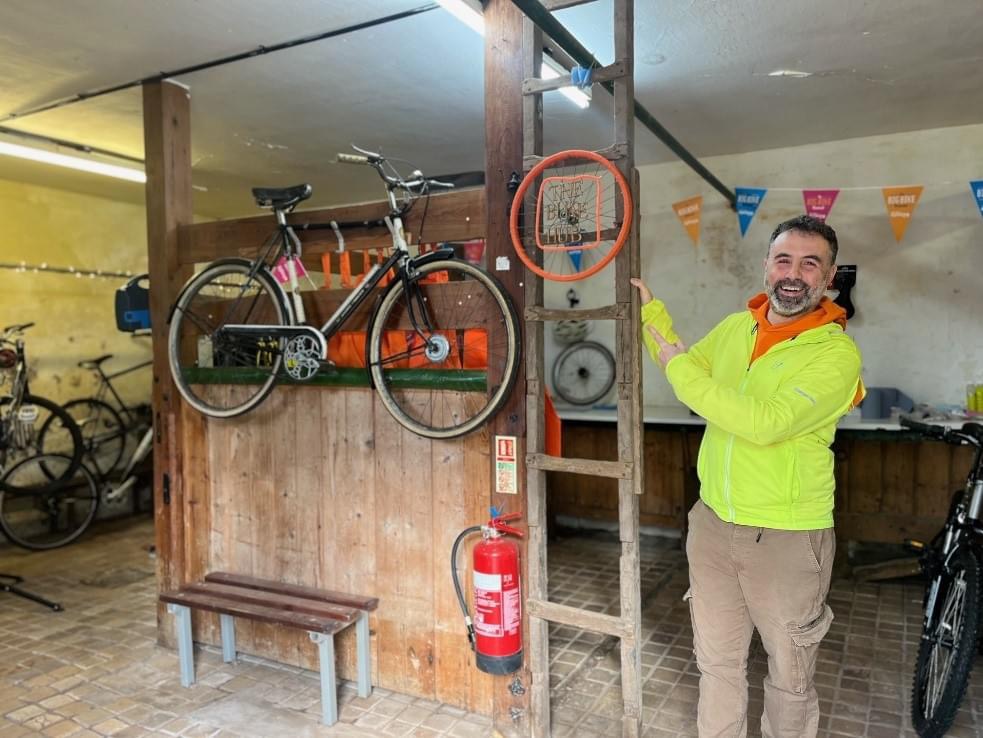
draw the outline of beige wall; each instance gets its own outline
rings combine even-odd
[[[90,395],[95,387],[91,373],[76,367],[78,360],[112,352],[116,357],[105,365],[107,369],[125,367],[150,358],[149,339],[132,339],[116,330],[113,304],[115,291],[126,279],[89,279],[51,273],[17,272],[0,269],[0,327],[13,323],[34,321],[37,325],[26,334],[27,353],[32,373],[31,391],[58,401]],[[0,179],[0,262],[10,262],[140,273],[146,270],[146,228],[144,207],[52,188]],[[150,373],[149,368],[120,379],[119,388],[129,403],[150,399]]]
[[[762,264],[771,230],[781,221],[803,212],[801,188],[864,187],[868,189],[841,192],[828,221],[838,231],[841,263],[858,265],[858,283],[852,294],[857,313],[848,327],[864,354],[864,379],[868,386],[897,386],[918,401],[962,404],[966,382],[983,382],[983,224],[967,181],[983,178],[983,124],[880,136],[709,158],[703,161],[725,184],[771,188],[745,238],[741,239],[736,216],[720,195],[680,162],[641,167],[642,275],[668,306],[684,339],[694,340],[705,334],[724,314],[741,309],[748,297],[761,290]],[[902,243],[895,243],[879,187],[920,183],[926,187]],[[696,249],[670,207],[672,203],[697,194],[704,195],[702,238]],[[645,358],[645,401],[650,404],[676,404],[660,371]],[[611,275],[606,272],[575,285],[584,297],[583,307],[611,302]],[[551,304],[560,305],[567,285],[550,284]],[[601,324],[594,334],[613,347],[613,328]]]

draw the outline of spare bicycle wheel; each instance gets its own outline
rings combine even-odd
[[[600,154],[584,150],[570,150],[551,155],[539,162],[523,179],[515,195],[510,216],[510,234],[518,256],[528,269],[543,278],[555,281],[573,281],[583,279],[599,272],[615,257],[628,237],[633,217],[632,199],[628,183],[614,165]]]
[[[601,344],[592,341],[575,343],[566,348],[556,359],[553,366],[553,384],[556,394],[563,400],[574,405],[592,405],[607,395],[615,381],[615,361],[610,351]]]

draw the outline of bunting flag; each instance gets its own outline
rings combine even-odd
[[[825,222],[839,193],[840,189],[809,189],[803,191],[803,196],[806,214]]]
[[[978,180],[974,181],[970,181],[970,186],[974,196],[976,203],[981,215],[983,215],[983,180]]]
[[[922,192],[923,186],[904,186],[902,187],[886,187],[882,190],[891,225],[896,241],[900,243],[909,224]]]
[[[703,196],[696,196],[674,203],[672,206],[677,216],[686,230],[693,242],[694,246],[698,244],[700,235],[701,212],[703,199]]]
[[[567,252],[572,264],[575,271],[578,272],[581,270],[581,266],[583,251],[578,249],[574,249]]]
[[[735,187],[737,212],[739,221],[742,238],[746,235],[747,230],[767,192],[766,188],[747,188]]]

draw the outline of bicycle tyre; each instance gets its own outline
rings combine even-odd
[[[173,307],[168,334],[168,359],[172,377],[180,394],[189,405],[202,414],[217,418],[232,418],[256,408],[273,390],[283,359],[284,338],[275,339],[275,352],[242,339],[216,340],[216,332],[227,323],[242,324],[251,318],[256,318],[254,325],[293,325],[293,316],[282,289],[265,267],[250,276],[254,263],[244,258],[231,257],[215,261],[187,282]],[[220,316],[218,324],[204,325],[211,316],[199,315],[195,312],[213,309],[216,304],[228,304],[227,291],[232,291],[240,287],[240,297],[246,289],[258,291],[257,296],[242,303],[245,311],[239,312],[240,301],[235,301],[231,306],[232,321]],[[214,390],[215,383],[201,383],[193,380],[204,377],[199,370],[214,368],[216,354],[220,359],[225,376],[216,383],[235,385],[236,389]],[[199,365],[202,338],[207,339],[212,355],[212,366]],[[271,354],[269,366],[260,366],[258,354],[267,351]],[[259,294],[265,294],[270,303],[259,304]],[[244,279],[240,286],[229,282],[237,277]],[[255,391],[241,389],[257,387]],[[200,296],[201,302],[192,306]]]
[[[621,172],[607,159],[596,152],[585,150],[567,150],[548,156],[536,164],[522,180],[513,198],[509,224],[512,242],[519,258],[530,271],[545,279],[563,282],[585,279],[602,270],[619,252],[629,235],[633,221],[633,204],[630,187]],[[584,218],[583,222],[594,223],[597,241],[592,245],[579,248],[573,243],[544,248],[538,232],[541,212],[542,184],[557,179],[561,188],[565,187],[564,180],[578,179],[595,180],[596,204],[594,218]],[[554,219],[553,225],[566,226],[573,222],[579,234],[582,216],[589,215],[586,206],[588,195],[582,201],[570,200],[583,210],[576,216],[561,216],[563,212],[569,213],[571,209],[560,201],[557,205],[558,214]],[[535,195],[537,206],[534,213],[527,213],[525,228],[521,222],[523,214],[522,205],[528,193]],[[561,258],[540,266],[534,247],[538,247],[547,257],[551,253]],[[582,266],[584,254],[592,254],[596,247],[601,255],[592,263]],[[596,174],[576,173],[576,167],[594,166]],[[601,212],[601,194],[611,188],[614,192],[604,200],[605,212]],[[548,169],[556,169],[558,174],[540,181]],[[617,231],[613,238],[600,236],[608,230]],[[573,177],[558,173],[575,167]],[[574,253],[578,254],[576,263],[571,260]],[[610,178],[611,182],[602,182],[602,178]],[[619,223],[617,210],[622,210]]]
[[[4,483],[0,492],[0,528],[12,543],[29,550],[47,550],[67,545],[82,535],[96,517],[99,505],[99,490],[94,476],[84,463],[79,465],[73,474],[62,473],[56,483],[44,485],[31,484],[30,480],[43,480],[52,470],[71,462],[69,457],[57,454],[40,454],[22,460],[2,474]],[[74,508],[79,503],[83,510],[81,517],[75,517]],[[27,477],[17,480],[18,484],[8,484],[10,477]]]
[[[418,266],[409,279],[410,289],[419,290],[421,301],[426,303],[431,331],[427,345],[414,348],[392,345],[391,334],[415,336],[409,323],[404,284],[401,275],[389,286],[372,317],[369,338],[369,374],[387,411],[403,426],[423,437],[445,439],[460,437],[476,430],[495,414],[508,399],[519,369],[519,321],[511,299],[497,280],[482,269],[463,261],[445,259]],[[436,382],[438,391],[421,403],[420,386],[406,387],[406,367],[396,364],[415,361],[424,372],[432,369],[430,387]],[[428,354],[431,337],[451,353],[443,357]],[[480,366],[467,371],[467,356],[484,355],[484,372]],[[475,391],[454,384],[455,378],[466,376],[475,382]],[[449,390],[462,389],[455,398],[443,394],[444,387]],[[467,287],[455,287],[454,283],[465,283]]]
[[[95,397],[69,401],[63,407],[76,421],[82,434],[84,447],[83,462],[88,464],[92,472],[100,479],[105,479],[121,462],[126,447],[127,433],[120,415],[111,405]]]
[[[614,383],[616,375],[615,359],[609,350],[602,344],[592,341],[582,341],[570,345],[561,352],[554,361],[552,374],[554,391],[563,400],[573,405],[591,405],[607,395]]]
[[[982,584],[980,563],[977,554],[969,548],[963,548],[939,575],[941,582],[935,604],[938,611],[931,633],[922,632],[913,682],[911,706],[913,727],[921,738],[935,738],[943,736],[952,725],[966,691],[979,637]],[[949,654],[941,653],[945,647],[942,639],[943,629],[953,631]],[[927,588],[925,607],[929,605]],[[939,667],[945,669],[944,673],[938,674]],[[942,677],[933,681],[933,675]]]
[[[75,473],[82,462],[84,444],[80,429],[71,416],[58,404],[46,398],[30,394],[24,394],[21,405],[32,405],[42,408],[50,414],[41,422],[39,432],[25,445],[15,445],[13,437],[8,437],[1,455],[4,468],[11,468],[22,460],[47,452],[62,454],[71,460],[69,466],[58,474],[49,470],[48,479],[52,482]],[[60,429],[69,436],[48,435],[55,432],[48,428],[57,417]],[[18,488],[5,481],[6,474],[0,480],[0,490]],[[11,403],[12,397],[0,398],[0,408]]]

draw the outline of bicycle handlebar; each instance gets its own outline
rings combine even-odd
[[[2,329],[2,336],[5,338],[9,336],[21,333],[35,325],[34,321],[29,323],[17,324],[13,324]]]
[[[390,188],[399,188],[414,194],[424,194],[429,188],[452,189],[456,186],[452,183],[426,178],[419,170],[413,172],[413,179],[405,180],[396,172],[397,176],[388,175],[382,170],[387,160],[380,154],[362,149],[352,144],[352,148],[359,154],[336,153],[336,161],[340,163],[358,165],[368,165],[373,167]],[[394,170],[390,164],[390,169]]]

